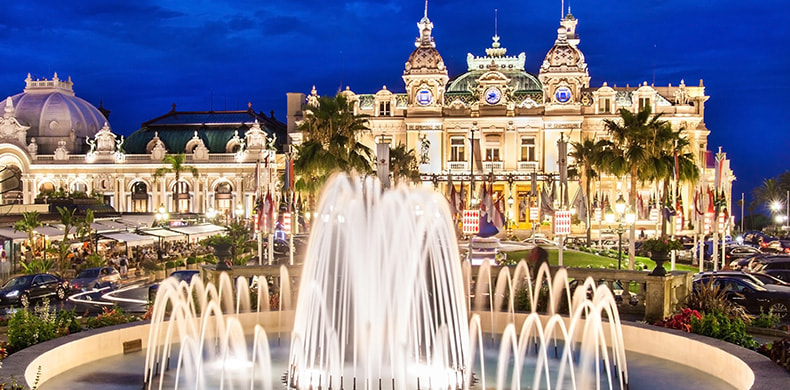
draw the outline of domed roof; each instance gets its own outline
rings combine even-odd
[[[564,26],[560,26],[557,31],[558,37],[553,47],[548,52],[541,67],[541,73],[554,70],[572,71],[575,70],[584,71],[586,67],[584,56],[580,50],[568,40],[569,29]]]
[[[447,71],[442,58],[438,51],[435,47],[435,43],[431,33],[433,26],[432,22],[427,17],[427,9],[426,14],[418,24],[420,35],[415,42],[416,49],[411,54],[405,65],[404,74],[435,73],[437,72],[446,74]]]
[[[535,76],[521,69],[517,70],[498,70],[510,80],[508,84],[509,90],[514,91],[542,91],[542,85]],[[455,77],[449,82],[447,92],[467,92],[477,90],[478,80],[486,71],[478,70],[472,70]]]
[[[406,69],[413,73],[422,70],[426,70],[435,71],[444,69],[444,62],[438,51],[433,47],[417,47],[411,54],[406,64]]]
[[[12,98],[16,111],[15,116],[21,123],[30,127],[27,133],[28,140],[34,136],[40,145],[55,144],[55,142],[47,142],[47,139],[53,140],[71,137],[72,130],[75,137],[83,140],[93,136],[100,131],[107,120],[99,110],[90,103],[74,95],[71,80],[61,81],[56,73],[52,80],[33,80],[29,74],[25,81],[27,85],[23,93],[15,94]],[[45,154],[53,150],[40,150]]]

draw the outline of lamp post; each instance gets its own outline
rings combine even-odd
[[[157,222],[157,226],[164,226],[169,218],[169,215],[164,205],[161,203],[155,215],[155,218]],[[160,261],[162,261],[163,253],[163,237],[159,235],[159,244],[157,249],[158,259]]]
[[[244,211],[244,209],[241,203],[238,203],[235,210],[236,214],[236,221],[239,222],[240,222],[243,217]]]
[[[475,182],[474,159],[474,133],[477,129],[476,128],[476,121],[470,129],[470,171],[471,175],[470,186],[470,205],[474,207],[477,203],[477,200],[475,196]]]
[[[621,269],[622,253],[622,236],[628,226],[629,228],[635,221],[635,213],[629,208],[627,211],[627,204],[621,193],[615,203],[615,212],[612,211],[610,206],[605,213],[605,220],[610,226],[616,222],[617,226],[614,230],[618,235],[618,270]]]
[[[780,201],[775,200],[770,204],[770,208],[773,213],[774,214],[778,214],[781,209],[781,205]],[[775,229],[778,233],[779,228],[779,226],[778,228],[780,222],[779,215],[775,215],[774,221],[775,223]]]

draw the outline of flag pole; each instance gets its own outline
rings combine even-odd
[[[260,228],[260,218],[262,218],[261,211],[262,211],[258,204],[261,200],[262,191],[261,191],[259,178],[260,174],[260,156],[258,156],[256,163],[256,175],[255,179],[257,196],[255,200],[256,202],[255,206],[258,210],[257,211],[257,218],[255,222],[255,228],[257,231],[258,261],[259,266],[263,264],[262,253],[262,247],[263,243],[262,238],[262,232]]]

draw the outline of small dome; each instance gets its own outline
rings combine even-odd
[[[27,86],[23,93],[15,94],[12,98],[15,109],[15,117],[22,123],[30,127],[27,133],[28,140],[34,136],[41,147],[40,153],[53,153],[58,141],[66,138],[70,138],[73,130],[74,135],[73,144],[81,146],[76,150],[69,150],[73,152],[81,152],[86,139],[94,137],[102,128],[107,120],[97,108],[88,102],[74,95],[71,80],[65,81],[59,80],[56,73],[52,80],[32,80],[29,75],[26,80]]]
[[[415,49],[411,54],[406,64],[406,68],[408,72],[413,72],[421,70],[428,70],[433,71],[440,70],[444,70],[444,62],[438,51],[433,47],[428,47],[422,46]]]
[[[586,65],[583,53],[578,49],[576,45],[569,41],[568,35],[572,30],[565,26],[560,26],[557,30],[557,38],[553,47],[548,52],[540,69],[540,73],[555,71],[586,71]],[[573,39],[576,40],[575,36]]]

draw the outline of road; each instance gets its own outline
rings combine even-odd
[[[84,316],[93,316],[103,312],[104,309],[116,305],[122,308],[126,313],[133,314],[141,314],[145,312],[147,303],[149,283],[135,282],[114,290],[106,289],[87,292],[73,293],[65,300],[59,301],[53,297],[49,298],[50,310],[64,310],[69,311],[73,310],[77,315]],[[10,314],[20,309],[17,305],[13,307],[4,308],[5,314]],[[38,302],[33,302],[32,305],[38,304]]]

